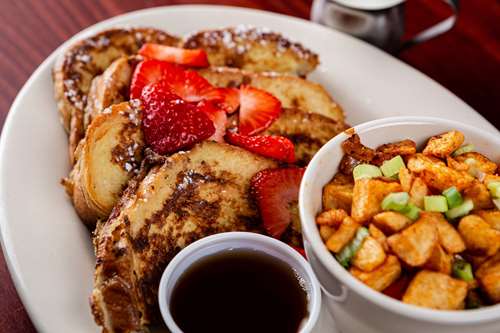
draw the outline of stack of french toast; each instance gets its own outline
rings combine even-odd
[[[160,277],[167,264],[181,249],[200,238],[219,232],[246,231],[263,233],[280,239],[301,250],[300,224],[297,211],[297,193],[304,168],[317,150],[331,138],[347,128],[342,110],[322,86],[306,79],[319,63],[318,55],[300,45],[266,29],[247,27],[233,27],[224,29],[196,32],[183,39],[153,28],[111,29],[74,43],[60,56],[53,70],[55,95],[62,122],[69,136],[69,157],[72,170],[63,183],[79,217],[93,233],[96,261],[94,287],[90,300],[92,312],[103,332],[144,332],[159,319],[157,292]]]

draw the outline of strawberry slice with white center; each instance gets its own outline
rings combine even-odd
[[[240,100],[239,123],[239,133],[245,135],[254,135],[270,126],[274,120],[278,118],[281,113],[281,102],[271,94],[265,91],[249,86],[242,86],[240,89]]]
[[[228,131],[226,135],[228,142],[232,144],[243,148],[254,153],[281,161],[289,163],[295,162],[294,144],[287,138],[279,136],[264,135],[246,136]]]
[[[205,67],[209,66],[208,58],[206,52],[201,49],[186,49],[151,43],[146,43],[141,48],[138,53],[145,57],[163,61],[165,61],[182,65],[194,67]]]
[[[267,169],[259,172],[251,179],[251,191],[257,203],[263,223],[264,228],[269,235],[276,238],[280,238],[291,222],[291,215],[290,206],[298,201],[298,194],[302,177],[305,169],[303,168],[278,168],[276,169]]]
[[[203,100],[197,104],[200,111],[204,112],[213,123],[215,128],[215,132],[208,140],[220,142],[224,142],[224,137],[226,133],[226,128],[228,120],[226,112],[222,109],[215,106],[213,102]]]

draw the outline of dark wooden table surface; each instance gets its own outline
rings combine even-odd
[[[308,18],[312,0],[291,0],[283,1],[249,0],[189,1],[131,0],[89,0],[85,1],[63,0],[0,0],[0,22],[3,22],[0,32],[0,128],[4,121],[14,97],[36,67],[59,45],[78,31],[101,20],[130,11],[153,6],[192,3],[211,3],[256,8],[304,18]],[[500,127],[500,2],[496,0],[462,0],[458,22],[451,32],[426,43],[415,47],[400,54],[400,58],[437,81],[461,98],[484,116],[499,129]],[[1,253],[0,254],[0,332],[23,333],[36,331],[19,300]],[[409,0],[407,4],[407,30],[409,35],[447,16],[450,12],[445,5],[435,0]]]

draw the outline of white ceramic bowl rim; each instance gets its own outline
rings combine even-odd
[[[500,304],[479,309],[459,311],[452,311],[434,310],[403,303],[370,288],[355,278],[337,262],[325,246],[320,237],[314,221],[314,216],[308,216],[300,205],[307,194],[303,184],[314,177],[313,171],[317,168],[318,157],[330,150],[348,137],[346,133],[341,133],[324,145],[315,155],[305,172],[299,194],[299,201],[300,215],[304,235],[309,242],[314,252],[322,263],[340,282],[348,287],[348,293],[353,291],[368,300],[377,305],[404,316],[428,322],[445,323],[449,325],[469,324],[500,319]],[[500,146],[500,135],[496,136],[488,131],[484,131],[462,123],[445,119],[432,117],[390,117],[364,123],[353,127],[355,132],[361,134],[366,131],[391,125],[404,124],[436,124],[475,133],[489,142],[494,142],[496,146]]]
[[[264,235],[248,232],[226,232],[205,237],[189,245],[176,255],[168,265],[163,274],[160,281],[158,296],[159,303],[162,316],[168,327],[177,331],[181,332],[168,309],[167,299],[166,295],[170,278],[180,264],[190,256],[198,252],[202,249],[206,249],[214,245],[227,243],[228,245],[236,241],[243,243],[241,248],[248,248],[247,244],[250,242],[255,242],[255,250],[263,250],[264,246],[277,249],[281,254],[289,257],[296,263],[294,267],[300,267],[304,271],[307,276],[303,276],[304,279],[309,280],[310,286],[308,291],[309,297],[309,315],[305,323],[301,328],[300,333],[306,333],[311,332],[318,321],[319,316],[322,304],[321,299],[321,289],[318,281],[312,269],[306,260],[295,250],[286,244],[276,239]],[[214,252],[223,251],[223,247]],[[226,248],[233,248],[234,244]]]

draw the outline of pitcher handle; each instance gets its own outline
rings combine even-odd
[[[410,47],[421,43],[436,37],[452,29],[456,22],[459,6],[459,0],[442,0],[452,8],[453,12],[451,16],[440,22],[418,33],[410,39],[402,43],[402,44],[399,50],[400,51]]]

